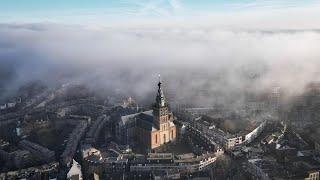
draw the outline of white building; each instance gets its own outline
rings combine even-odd
[[[67,174],[67,179],[70,180],[81,180],[83,179],[82,175],[81,168],[80,164],[73,159],[73,161],[72,166]]]

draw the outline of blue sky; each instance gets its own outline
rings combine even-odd
[[[135,19],[154,18],[185,18],[195,16],[206,16],[207,14],[218,13],[250,12],[259,11],[284,10],[292,8],[312,7],[319,4],[319,1],[313,0],[229,0],[0,0],[0,22],[13,22],[17,23],[40,22],[47,22],[78,23],[94,21],[118,21]]]

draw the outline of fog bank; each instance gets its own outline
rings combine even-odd
[[[2,98],[11,94],[21,85],[32,80],[41,80],[49,86],[53,86],[59,82],[66,82],[83,83],[102,94],[116,90],[142,100],[153,100],[158,74],[161,74],[166,88],[172,96],[178,99],[187,99],[197,104],[211,104],[217,101],[235,103],[242,101],[242,97],[245,92],[257,93],[266,91],[275,86],[280,86],[288,97],[301,93],[306,85],[311,82],[320,80],[320,31],[314,30],[286,30],[272,31],[250,30],[233,30],[195,27],[191,28],[90,28],[83,26],[78,26],[51,24],[1,24],[0,29],[0,86]],[[208,98],[203,98],[198,94],[208,94]]]

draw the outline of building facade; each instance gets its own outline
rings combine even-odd
[[[83,178],[82,176],[81,165],[73,159],[73,162],[71,167],[68,173],[67,174],[67,179],[70,180],[82,180]]]
[[[154,149],[159,147],[164,144],[176,140],[176,127],[173,121],[175,118],[168,108],[168,105],[166,100],[162,88],[162,84],[159,80],[158,86],[158,90],[155,104],[153,105],[153,109],[148,111],[122,116],[119,121],[116,125],[116,136],[118,141],[122,144],[131,144],[129,143],[137,141],[148,149]]]

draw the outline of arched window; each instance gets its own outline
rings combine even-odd
[[[163,137],[164,139],[164,144],[166,141],[166,135],[165,133]]]
[[[155,138],[156,145],[158,142],[158,138],[156,133]]]

